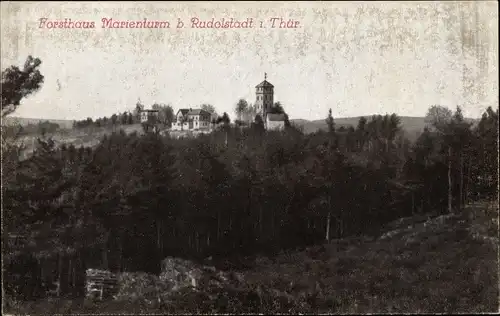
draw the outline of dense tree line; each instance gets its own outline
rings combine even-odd
[[[124,112],[120,114],[114,114],[109,117],[103,117],[95,119],[89,118],[82,120],[77,120],[73,122],[73,128],[101,127],[111,126],[128,125],[135,124],[140,122],[140,118],[135,116],[130,112]]]
[[[100,127],[112,127],[129,125],[141,123],[140,113],[145,107],[138,101],[133,111],[127,111],[118,114],[114,114],[109,117],[104,116],[96,119],[89,118],[82,120],[73,121],[73,128]],[[155,103],[151,107],[152,110],[157,110],[158,114],[155,118],[154,122],[147,122],[149,123],[160,124],[166,127],[170,127],[175,118],[173,109],[171,105],[167,105]]]
[[[397,114],[360,119],[356,128],[337,129],[330,110],[327,119],[328,131],[307,135],[290,125],[283,132],[265,131],[259,120],[246,129],[232,127],[226,122],[213,133],[195,138],[176,139],[151,133],[141,136],[120,131],[104,137],[96,148],[57,147],[50,140],[42,141],[29,159],[20,161],[18,148],[10,146],[4,152],[4,167],[10,175],[3,180],[3,214],[6,262],[18,267],[20,255],[59,258],[54,273],[64,284],[64,288],[77,288],[80,272],[89,267],[123,271],[141,271],[158,272],[161,260],[168,255],[197,259],[277,251],[281,249],[309,245],[347,236],[372,233],[389,221],[416,213],[457,211],[470,200],[496,194],[498,182],[497,138],[498,112],[489,107],[476,127],[465,121],[458,107],[455,113],[432,107],[428,115],[430,124],[414,145],[405,141]]]
[[[3,127],[3,131],[10,135],[18,135],[18,136],[35,134],[43,136],[47,134],[51,134],[57,131],[61,128],[59,124],[55,123],[45,120],[46,121],[41,121],[35,124],[31,123],[24,125],[12,125]]]
[[[465,202],[479,194],[493,194],[496,189],[496,163],[494,151],[498,114],[489,109],[475,129],[463,124],[459,110],[442,129],[426,130],[413,148],[398,140],[399,121],[396,115],[374,117],[366,123],[362,118],[357,128],[346,132],[337,131],[330,122],[330,131],[306,135],[291,127],[284,132],[265,132],[256,127],[241,130],[229,127],[198,138],[177,140],[153,134],[143,136],[115,133],[104,138],[96,148],[55,147],[53,143],[41,141],[39,147],[30,159],[18,163],[11,183],[4,187],[4,231],[30,236],[30,242],[22,246],[20,251],[39,253],[70,250],[83,256],[86,266],[97,266],[114,270],[141,270],[158,272],[160,260],[166,256],[177,256],[198,259],[208,256],[224,256],[273,251],[316,243],[329,239],[367,233],[392,219],[423,212],[458,210]]]

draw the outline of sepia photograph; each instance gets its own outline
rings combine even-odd
[[[16,315],[329,314],[500,314],[500,267],[498,156],[499,77],[498,72],[498,2],[492,1],[51,1],[2,1],[0,22],[1,80],[2,315]]]

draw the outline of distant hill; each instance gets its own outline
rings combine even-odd
[[[51,123],[59,124],[60,128],[66,129],[67,128],[72,128],[73,122],[73,120],[63,120],[47,119],[33,118],[11,117],[7,117],[3,119],[3,123],[7,125],[18,125],[25,126],[31,124],[38,124],[39,122],[43,122],[48,121]]]
[[[402,129],[405,133],[407,138],[411,141],[416,140],[423,130],[426,125],[424,117],[416,117],[400,116]],[[327,130],[327,125],[325,119],[319,120],[315,120],[311,121],[302,119],[292,119],[291,123],[302,127],[305,134],[317,132],[319,130]],[[358,123],[361,116],[357,116],[359,117],[334,118],[336,126],[338,127],[342,126],[347,127],[351,126],[356,127]],[[466,119],[472,122],[477,122],[479,119]],[[371,117],[371,115],[367,116],[364,116],[368,121]]]
[[[136,124],[120,126],[115,129],[108,127],[91,127],[80,129],[71,129],[72,121],[65,121],[67,122],[71,122],[70,128],[63,128],[51,133],[47,133],[46,137],[53,139],[58,147],[60,144],[73,145],[77,148],[81,146],[88,147],[92,147],[98,145],[103,136],[111,134],[114,131],[123,130],[125,133],[130,134],[136,132],[141,135],[143,131],[141,124]],[[23,154],[23,159],[30,156],[36,143],[36,139],[42,135],[34,133],[22,136],[17,141],[27,146]],[[47,120],[50,122],[57,124],[58,120]],[[39,120],[42,121],[48,121],[46,120]]]
[[[415,141],[421,133],[426,125],[424,117],[415,117],[401,116],[401,125],[407,138],[411,141]],[[47,121],[58,124],[63,129],[68,129],[72,128],[73,122],[72,120],[60,120],[48,119],[30,118],[8,117],[3,119],[3,124],[8,125],[19,124],[23,126],[30,124],[37,124],[43,121]],[[308,134],[316,132],[319,130],[327,130],[327,125],[324,119],[318,120],[292,119],[290,123],[303,128],[304,133]],[[75,134],[80,135],[75,138],[85,138],[84,144],[96,143],[96,135],[102,136],[101,133],[96,133],[94,129],[92,132],[87,132],[80,131],[71,133],[72,137]],[[342,126],[347,127],[351,126],[356,127],[361,116],[358,117],[334,118],[336,126],[338,127]],[[141,131],[140,125],[132,127],[126,127],[125,130]],[[63,135],[58,135],[59,141],[64,142],[64,138],[72,138],[65,134]],[[468,120],[474,123],[478,122],[480,119],[472,119],[468,118]],[[371,115],[364,117],[370,119]]]

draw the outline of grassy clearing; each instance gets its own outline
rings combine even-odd
[[[45,135],[45,138],[50,138],[60,145],[65,144],[68,146],[73,145],[77,148],[81,146],[88,147],[93,147],[98,145],[103,136],[112,134],[115,131],[124,130],[125,133],[129,134],[136,132],[141,135],[143,131],[141,124],[134,124],[132,125],[128,125],[118,126],[114,129],[110,127],[94,127],[78,129],[62,129],[55,132]],[[29,135],[21,137],[17,141],[17,143],[26,145],[25,153],[25,157],[29,156],[33,150],[37,138],[42,136],[37,134]]]
[[[44,301],[20,304],[11,309],[14,313],[161,313],[222,313],[226,312],[241,313],[249,312],[276,313],[446,313],[475,313],[498,312],[499,293],[498,272],[498,210],[495,203],[482,202],[468,206],[465,211],[457,215],[449,215],[428,219],[422,216],[397,221],[388,226],[388,232],[377,238],[353,238],[335,241],[327,245],[311,247],[303,251],[287,252],[271,258],[258,258],[251,270],[242,273],[244,280],[237,285],[232,284],[222,288],[206,288],[199,292],[187,291],[159,302],[153,298],[95,303],[82,300],[64,301]]]

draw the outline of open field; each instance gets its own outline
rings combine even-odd
[[[104,135],[108,135],[116,131],[123,130],[128,134],[135,132],[141,134],[143,131],[141,124],[135,124],[131,125],[126,125],[120,126],[113,130],[111,127],[92,127],[81,129],[63,129],[59,130],[54,133],[49,133],[44,137],[53,139],[57,145],[65,144],[68,145],[73,145],[77,148],[81,146],[88,147],[96,146],[100,141]],[[41,135],[33,134],[31,135],[24,135],[18,139],[18,143],[22,143],[26,148],[24,153],[27,157],[33,151],[33,147],[36,142],[36,139]]]
[[[14,304],[8,312],[19,314],[92,313],[180,313],[184,312],[203,313],[247,312],[262,313],[428,313],[474,313],[497,312],[499,307],[498,261],[499,239],[497,202],[481,202],[469,205],[462,213],[434,217],[416,216],[398,220],[386,226],[385,232],[378,236],[334,240],[328,244],[287,252],[274,257],[245,258],[249,268],[238,272],[244,278],[240,284],[216,289],[202,289],[198,292],[188,291],[166,300],[141,300],[109,301],[98,303],[82,300],[56,300]],[[137,288],[137,292],[145,292],[142,288]]]
[[[3,119],[5,125],[19,125],[24,126],[30,124],[37,124],[41,122],[48,121],[52,123],[59,124],[60,128],[65,129],[72,128],[73,122],[72,120],[58,120],[50,119],[30,118],[26,118],[18,117],[12,116],[14,117],[7,117]]]

